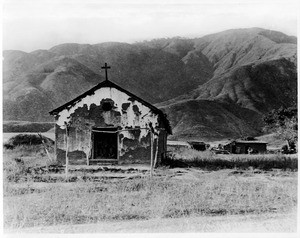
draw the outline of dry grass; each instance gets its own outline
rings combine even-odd
[[[47,166],[53,164],[53,161],[48,157],[43,145],[21,145],[16,147],[13,149],[4,149],[3,156],[3,172],[5,181],[12,181],[16,182],[26,178],[26,180],[29,178],[27,172],[29,168],[31,168],[43,166]],[[54,158],[53,148],[48,148],[49,150],[51,158]]]
[[[295,180],[271,181],[267,183],[263,181],[249,181],[233,176],[226,175],[213,179],[203,177],[203,181],[188,182],[178,180],[155,178],[148,178],[125,181],[104,181],[100,183],[88,182],[79,182],[71,184],[52,184],[48,186],[35,187],[33,183],[27,183],[22,186],[10,185],[10,189],[5,188],[4,205],[4,223],[6,228],[15,228],[35,226],[44,226],[62,224],[73,224],[92,223],[103,220],[121,220],[175,217],[198,215],[246,214],[251,213],[258,214],[268,212],[282,212],[289,211],[297,205],[297,184]]]
[[[199,168],[211,170],[224,169],[231,169],[235,168],[240,169],[259,169],[264,170],[279,169],[297,171],[298,167],[298,160],[297,155],[271,154],[256,154],[251,155],[245,154],[237,154],[225,155],[215,154],[210,151],[198,151],[191,149],[184,148],[184,149],[174,151],[169,155],[169,159],[167,162],[172,166],[174,163],[176,167],[176,165],[197,167]]]

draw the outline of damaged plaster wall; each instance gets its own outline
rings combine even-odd
[[[131,99],[131,97],[124,93],[114,88],[100,88],[92,95],[88,95],[84,98],[81,99],[75,104],[69,108],[65,109],[58,113],[58,118],[56,123],[61,129],[65,128],[65,123],[69,123],[72,116],[78,108],[83,108],[86,104],[88,111],[92,105],[100,106],[101,100],[109,98],[114,101],[114,109],[112,110],[119,112],[122,116],[119,124],[122,128],[129,127],[133,128],[137,126],[141,127],[147,127],[150,122],[154,125],[158,124],[157,116],[151,112],[151,109],[145,106],[141,103],[135,100]],[[109,113],[105,112],[103,116],[105,123],[109,125],[111,123]],[[122,113],[122,104],[123,106],[123,111],[126,113]],[[124,110],[124,105],[128,107]]]
[[[162,126],[158,115],[152,112],[150,108],[135,100],[125,93],[113,88],[105,87],[97,90],[92,95],[88,95],[67,108],[59,112],[56,116],[56,149],[57,159],[63,163],[65,160],[66,142],[67,138],[66,133],[66,125],[68,125],[69,138],[68,155],[70,164],[88,164],[88,159],[92,157],[92,128],[109,128],[113,127],[118,128],[119,159],[119,163],[144,163],[150,161],[150,126],[157,133]]]

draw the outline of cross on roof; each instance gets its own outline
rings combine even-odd
[[[105,74],[106,82],[108,80],[107,71],[107,69],[110,69],[111,67],[107,65],[107,63],[105,63],[105,65],[102,67],[100,68],[105,69]]]

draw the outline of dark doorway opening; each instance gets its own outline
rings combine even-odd
[[[93,137],[92,135],[93,141],[93,160],[100,161],[109,161],[113,160],[113,161],[118,159],[118,137],[117,128],[96,128],[98,129],[93,129]]]

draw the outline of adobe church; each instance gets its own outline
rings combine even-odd
[[[172,133],[170,125],[168,120],[163,112],[154,106],[138,97],[112,82],[107,79],[107,71],[110,67],[105,63],[104,69],[105,69],[106,80],[100,83],[91,89],[67,103],[57,108],[49,113],[55,117],[55,150],[57,161],[62,164],[66,164],[66,158],[68,158],[69,164],[85,165],[104,164],[150,164],[151,158],[156,160],[158,165],[165,157],[167,146],[167,136]]]

